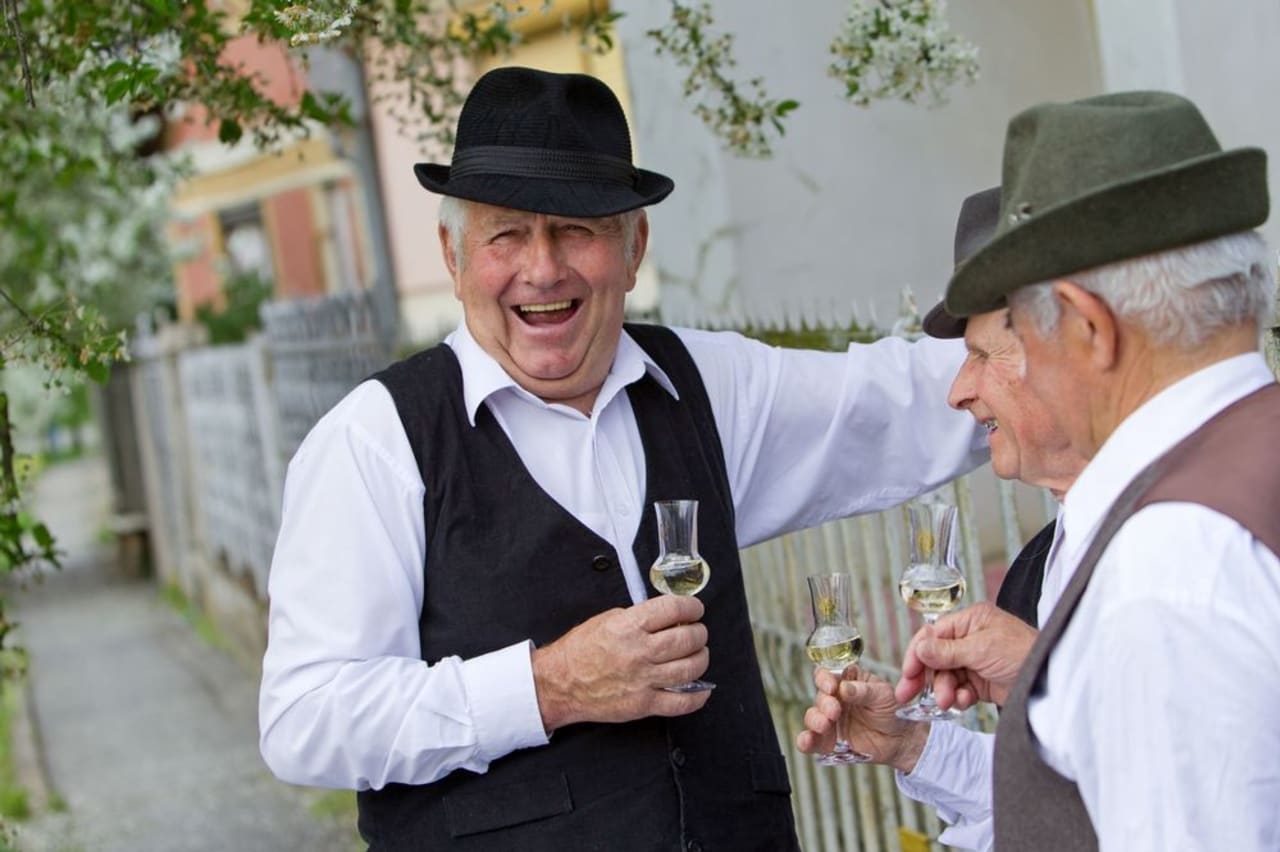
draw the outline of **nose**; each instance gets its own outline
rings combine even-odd
[[[971,359],[966,358],[952,383],[947,400],[949,406],[958,410],[968,410],[976,400],[976,383],[974,379],[974,371]]]
[[[523,258],[522,273],[525,283],[541,288],[553,287],[562,279],[564,266],[561,247],[550,228],[537,228],[527,243]]]

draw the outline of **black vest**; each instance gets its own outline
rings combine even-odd
[[[632,549],[643,574],[656,557],[656,523],[650,505],[660,499],[699,499],[699,549],[711,566],[711,580],[699,597],[705,603],[710,655],[707,678],[718,685],[702,711],[674,719],[648,718],[625,724],[577,724],[556,731],[546,747],[520,750],[493,762],[483,776],[461,769],[427,786],[393,785],[359,794],[359,827],[372,852],[408,850],[600,850],[610,852],[675,852],[679,850],[798,850],[786,767],[771,720],[755,654],[734,530],[734,511],[718,432],[697,367],[673,332],[653,326],[628,326],[628,332],[665,371],[680,394],[678,402],[648,376],[628,387],[646,458],[645,511]],[[420,630],[423,659],[431,664],[450,654],[467,659],[526,639],[545,645],[599,612],[631,603],[613,548],[569,514],[536,484],[487,406],[479,406],[474,428],[467,421],[459,367],[451,350],[443,344],[402,361],[376,376],[389,389],[423,474],[427,556]]]
[[[1026,543],[1010,565],[997,593],[996,606],[1011,613],[1032,627],[1038,627],[1038,604],[1041,594],[1045,565],[1056,529],[1056,519],[1051,521]]]

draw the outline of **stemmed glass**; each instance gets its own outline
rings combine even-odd
[[[659,555],[649,571],[650,582],[661,593],[685,596],[697,595],[709,581],[710,567],[697,551],[697,517],[698,501],[685,499],[654,502],[659,542]],[[705,691],[715,688],[715,684],[700,678],[684,683],[662,688],[668,691],[684,693]]]
[[[863,639],[853,620],[853,576],[846,573],[807,576],[814,627],[805,644],[806,654],[813,663],[839,676],[850,665],[857,662],[863,649]],[[815,755],[815,763],[828,766],[868,762],[871,756],[854,750],[839,732],[833,751]]]
[[[926,623],[933,624],[940,615],[957,607],[965,595],[966,580],[955,564],[955,528],[957,517],[957,507],[938,501],[921,501],[908,505],[908,524],[910,543],[910,562],[899,583],[899,591],[907,606],[920,613]],[[925,689],[916,702],[898,709],[897,716],[912,721],[950,721],[960,717],[960,712],[938,708],[933,692],[933,671],[927,671]]]

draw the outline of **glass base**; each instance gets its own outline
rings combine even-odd
[[[833,751],[815,755],[815,764],[821,766],[836,766],[866,763],[872,760],[871,756],[852,749],[848,743],[837,742]]]
[[[698,679],[685,683],[661,688],[665,691],[680,693],[693,693],[713,690],[716,685],[708,681]]]
[[[955,709],[944,710],[935,704],[931,705],[918,703],[898,708],[895,715],[899,718],[908,721],[931,722],[951,722],[959,720],[963,714]]]

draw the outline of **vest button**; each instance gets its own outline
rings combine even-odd
[[[675,746],[670,753],[670,758],[673,764],[678,767],[683,767],[686,762],[686,758],[685,754],[681,748]]]
[[[591,567],[598,572],[603,572],[609,570],[613,565],[613,561],[607,556],[602,554],[594,556],[591,562]]]

